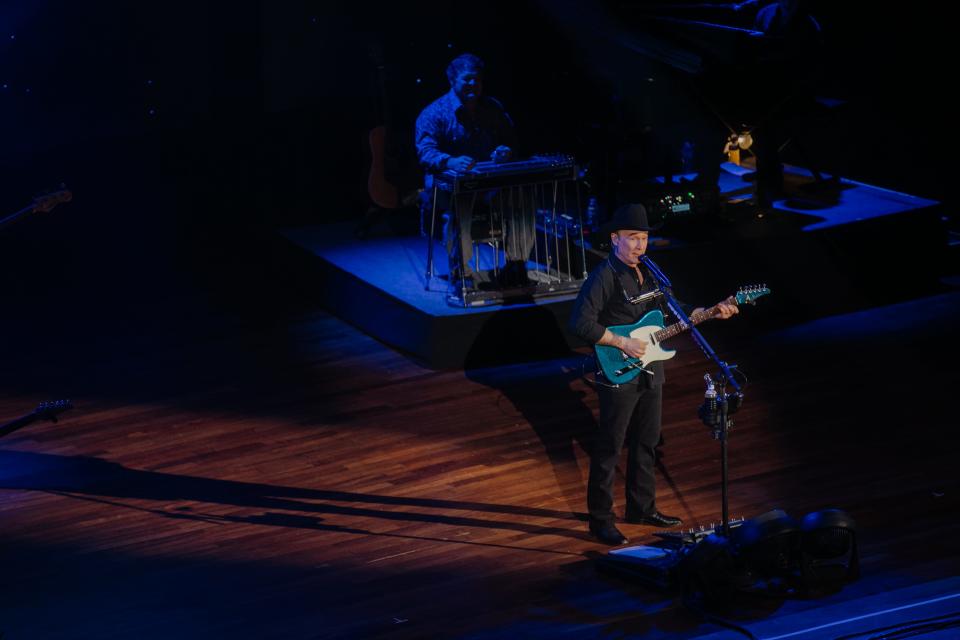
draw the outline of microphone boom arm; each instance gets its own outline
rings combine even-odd
[[[667,306],[677,319],[689,328],[690,333],[696,343],[707,357],[716,364],[725,379],[733,388],[737,394],[742,394],[742,389],[733,376],[732,370],[728,364],[720,359],[705,338],[693,324],[672,293],[672,284],[663,272],[648,256],[644,255],[640,259],[655,279],[662,293]]]

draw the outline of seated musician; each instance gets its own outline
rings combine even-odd
[[[435,174],[448,170],[464,172],[473,168],[477,162],[491,160],[502,162],[510,159],[515,142],[513,123],[499,101],[483,95],[483,61],[473,54],[462,54],[451,61],[446,72],[451,87],[450,91],[423,109],[416,122],[415,140],[420,163],[426,173],[424,195],[432,196]],[[448,214],[444,234],[451,267],[451,281],[462,277],[480,279],[481,274],[473,274],[470,264],[473,252],[472,223],[472,207],[459,207],[459,224]],[[437,211],[449,213],[452,204],[449,193],[438,189]],[[460,273],[460,264],[464,265],[464,273]],[[518,260],[522,256],[507,256]]]
[[[661,420],[661,390],[664,379],[663,362],[653,362],[648,370],[629,382],[614,385],[601,373],[597,374],[596,387],[599,398],[599,427],[592,450],[587,495],[590,533],[603,544],[616,545],[628,542],[615,524],[613,487],[616,469],[624,443],[629,450],[625,477],[626,493],[625,520],[629,523],[669,528],[681,524],[680,518],[663,514],[658,510],[655,495],[655,448],[660,438]],[[660,303],[648,295],[659,288],[641,261],[647,247],[650,226],[644,205],[632,204],[619,208],[604,229],[610,232],[612,251],[607,259],[592,271],[580,291],[569,321],[570,330],[588,343],[615,347],[630,357],[639,358],[645,354],[647,342],[639,338],[626,337],[610,332],[609,326],[634,324]],[[722,302],[716,305],[719,319],[728,319],[738,312],[737,306]],[[696,314],[704,310],[698,308],[684,313]]]

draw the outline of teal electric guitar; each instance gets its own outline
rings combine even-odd
[[[664,327],[664,314],[659,310],[650,311],[634,324],[607,327],[611,332],[617,335],[644,340],[648,344],[643,357],[639,359],[628,356],[618,348],[610,346],[596,345],[595,350],[600,367],[608,380],[617,384],[629,382],[639,375],[645,366],[657,361],[667,360],[675,356],[676,351],[662,348],[662,342],[685,331],[704,321],[712,319],[721,313],[715,306],[690,316],[692,325],[680,322]],[[733,296],[727,299],[726,303],[735,305],[754,304],[756,299],[770,293],[770,289],[764,286],[743,287]]]

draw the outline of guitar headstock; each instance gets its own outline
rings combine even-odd
[[[62,413],[73,408],[72,403],[68,400],[56,400],[58,401],[41,402],[33,412],[37,419],[49,420],[57,423],[57,416]]]
[[[35,197],[32,204],[32,210],[35,212],[49,212],[59,204],[72,201],[72,192],[65,188]]]
[[[738,305],[749,304],[755,304],[755,300],[772,292],[764,285],[750,285],[752,286],[743,287],[738,290],[734,297]]]

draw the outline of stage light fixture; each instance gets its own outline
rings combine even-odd
[[[737,586],[736,581],[737,569],[730,542],[727,538],[714,533],[704,538],[696,545],[683,549],[677,568],[677,577],[685,601],[689,604],[725,602],[731,596]]]
[[[799,544],[800,528],[796,520],[781,509],[775,509],[745,522],[730,535],[735,546],[737,558],[749,574],[764,579],[793,577],[799,561]]]
[[[859,557],[855,522],[849,514],[839,509],[829,509],[811,513],[804,517],[800,525],[801,533],[801,546],[800,569],[804,585],[809,588],[826,587],[838,585],[855,580],[859,577]]]

